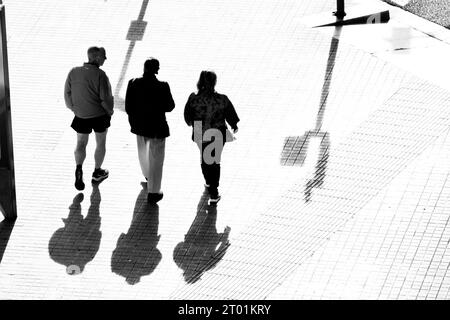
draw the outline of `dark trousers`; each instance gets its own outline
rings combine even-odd
[[[209,192],[213,194],[218,192],[219,181],[220,179],[220,164],[213,164],[207,165],[209,164],[202,163],[201,166],[202,171],[206,184],[209,185]]]
[[[214,160],[214,163],[211,163],[211,159],[205,159],[205,150],[211,142],[204,142],[200,145],[199,143],[198,145],[201,152],[201,165],[202,173],[204,177],[206,185],[209,185],[208,190],[211,196],[218,196],[218,190],[220,178],[220,170],[221,172],[220,160],[223,149],[224,142],[221,149],[215,149],[211,154]]]

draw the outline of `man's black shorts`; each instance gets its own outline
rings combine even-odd
[[[107,115],[98,117],[86,119],[80,118],[75,116],[72,122],[71,126],[77,133],[88,134],[92,132],[92,130],[99,133],[103,132],[110,127],[110,123],[111,117]]]

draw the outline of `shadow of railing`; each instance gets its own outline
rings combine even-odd
[[[311,138],[320,138],[319,154],[315,168],[315,173],[313,178],[306,183],[305,192],[305,201],[310,202],[313,189],[322,187],[326,174],[326,170],[328,162],[330,149],[330,134],[322,130],[323,121],[329,95],[333,71],[335,64],[341,30],[341,26],[335,27],[330,47],[325,75],[321,92],[321,96],[316,121],[315,128],[307,131],[301,136],[292,136],[285,138],[283,149],[281,155],[280,162],[282,166],[303,166],[307,156]]]
[[[231,228],[227,226],[222,233],[217,233],[216,225],[217,215],[217,204],[212,205],[208,204],[209,196],[208,192],[205,190],[198,204],[196,216],[189,230],[185,236],[183,241],[176,246],[173,253],[173,258],[178,267],[183,270],[183,274],[184,278],[187,283],[194,283],[198,281],[204,273],[215,267],[224,256],[230,244],[228,240]]]
[[[122,233],[119,238],[111,259],[111,271],[125,278],[128,284],[134,285],[140,282],[141,277],[151,274],[156,268],[162,258],[161,252],[157,248],[160,238],[158,234],[159,218],[159,206],[156,204],[152,204],[147,201],[147,193],[146,184],[142,183],[143,187],[136,200],[131,224],[127,233]]]
[[[145,15],[149,0],[143,0],[138,18],[131,22],[127,35],[126,39],[131,41],[130,42],[125,58],[114,93],[115,104],[115,108],[125,112],[125,103],[124,99],[120,96],[120,92],[122,89],[125,80],[125,76],[130,62],[133,51],[137,41],[141,41],[143,38],[147,24],[147,22],[143,20]]]
[[[54,233],[49,242],[49,253],[51,258],[56,262],[65,266],[67,274],[74,275],[82,273],[87,263],[93,260],[99,249],[102,234],[100,230],[101,223],[100,210],[101,195],[97,184],[93,184],[93,190],[90,199],[90,206],[88,210],[88,214],[84,218],[81,212],[81,203],[84,199],[84,195],[80,192],[75,196],[72,203],[69,208],[69,214],[67,218],[61,219],[64,223],[64,227],[59,229]]]

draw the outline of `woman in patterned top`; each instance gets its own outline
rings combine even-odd
[[[217,202],[221,199],[218,190],[220,175],[220,160],[223,147],[227,139],[227,122],[230,126],[235,134],[238,130],[237,123],[239,122],[239,118],[231,102],[226,95],[220,94],[215,91],[217,77],[215,73],[211,71],[202,71],[199,79],[197,85],[198,92],[190,95],[186,104],[184,112],[184,117],[187,124],[193,127],[192,139],[198,146],[201,153],[201,168],[210,196],[210,202]]]

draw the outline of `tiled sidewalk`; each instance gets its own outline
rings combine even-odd
[[[199,299],[420,298],[448,298],[449,290],[446,274],[450,257],[447,251],[449,194],[446,188],[450,94],[447,89],[396,62],[395,53],[374,51],[356,39],[367,28],[388,32],[389,24],[343,28],[333,38],[333,29],[316,30],[305,24],[309,17],[334,10],[334,1],[175,1],[78,1],[74,3],[47,0],[37,3],[6,0],[19,215],[0,263],[0,299]],[[72,115],[63,105],[62,88],[68,69],[85,61],[85,49],[94,44],[106,46],[108,59],[104,67],[112,82],[118,103],[109,134],[105,164],[112,175],[96,189],[88,186],[82,197],[73,187],[73,159],[74,133],[69,127]],[[134,138],[120,104],[127,79],[141,75],[143,61],[150,55],[161,60],[160,78],[169,82],[177,107],[168,117],[171,133],[167,144],[163,183],[165,198],[154,208],[144,200]],[[229,95],[242,119],[237,141],[226,145],[220,189],[223,197],[216,208],[206,205],[196,147],[190,142],[190,132],[181,115],[188,95],[194,90],[199,71],[210,68],[218,73],[218,91]],[[142,40],[131,44],[126,37],[131,20],[147,21]],[[303,163],[281,161],[290,150],[283,149],[286,137],[298,138],[289,157],[306,156]],[[84,170],[90,175],[93,153],[92,140]],[[306,132],[314,132],[306,149],[298,146]],[[394,26],[413,29],[398,17],[391,22]],[[428,44],[447,46],[446,42],[427,37]],[[347,1],[348,10],[361,1]]]

